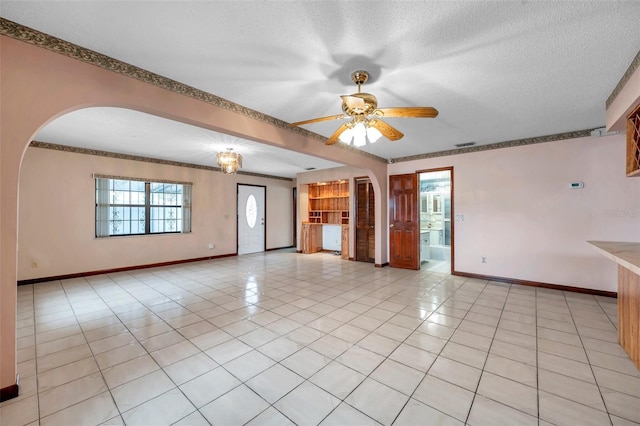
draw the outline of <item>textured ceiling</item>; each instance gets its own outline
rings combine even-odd
[[[356,68],[370,71],[371,79],[362,89],[377,96],[379,106],[435,106],[441,113],[436,119],[387,119],[406,135],[399,143],[383,140],[362,149],[383,158],[395,158],[453,149],[455,144],[469,142],[486,144],[604,126],[606,100],[640,48],[640,1],[574,2],[522,1],[505,2],[283,1],[208,1],[136,2],[114,1],[2,1],[0,11],[3,17],[192,86],[290,123],[341,112],[339,95],[357,91],[349,76]],[[62,144],[67,132],[81,133],[76,143],[109,145],[98,149],[121,150],[131,123],[140,118],[115,109],[79,112],[47,127],[37,139]],[[262,146],[179,124],[162,126],[162,132],[154,131],[157,120],[148,118],[149,129],[139,130],[137,148],[151,156],[184,155],[187,162],[198,158],[203,139],[243,146],[247,153]],[[263,163],[269,171],[254,169],[247,159],[246,170],[290,176],[307,167],[333,167],[336,163],[313,164],[309,158],[276,154],[273,164]],[[112,134],[84,134],[77,127],[89,121],[120,120]],[[340,125],[338,121],[306,125],[306,129],[328,137]],[[175,149],[177,139],[183,139],[182,150]],[[157,144],[151,142],[164,135],[167,141]],[[296,165],[288,168],[274,161]]]

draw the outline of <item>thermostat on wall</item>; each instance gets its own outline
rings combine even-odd
[[[584,183],[580,181],[575,181],[577,182],[571,182],[570,184],[570,188],[573,189],[581,189],[584,187]]]

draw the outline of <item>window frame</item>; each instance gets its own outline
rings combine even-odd
[[[191,205],[192,183],[188,182],[180,182],[152,179],[144,179],[94,174],[95,182],[95,238],[105,238],[172,234],[191,233],[191,224],[192,209]],[[131,222],[144,220],[143,232],[131,232],[131,225],[128,233],[111,233],[113,229],[112,207],[125,209],[144,209],[144,219],[131,219],[131,210],[128,219],[124,219],[124,214],[121,222],[127,221]],[[131,182],[144,182],[144,203],[131,203],[131,196],[128,203],[112,203],[113,192],[118,190],[114,186],[114,181],[124,181],[128,183],[129,189],[120,191],[132,194],[142,192],[131,189]],[[178,209],[175,219],[176,230],[165,231],[167,220],[164,213],[168,209]],[[177,199],[174,204],[153,204],[153,193],[160,194],[163,202],[165,198],[164,194],[175,194]],[[182,187],[173,192],[156,192],[151,190],[154,184],[164,187],[170,185]],[[153,208],[163,211],[162,219],[152,219],[151,212]],[[159,221],[162,225],[163,231],[152,231],[152,221]],[[138,226],[138,231],[142,227]]]

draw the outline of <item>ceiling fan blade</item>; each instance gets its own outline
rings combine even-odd
[[[395,141],[400,139],[405,135],[398,130],[390,125],[379,119],[369,120],[369,126],[373,127],[380,131],[382,135],[391,140]]]
[[[335,115],[317,118],[312,119],[293,123],[289,124],[289,127],[294,127],[312,123],[340,119],[345,118],[347,117],[343,114],[337,114],[339,115]]]
[[[374,113],[382,112],[382,116],[389,118],[401,117],[404,118],[435,118],[438,114],[438,110],[432,107],[393,107],[389,108],[378,108]]]
[[[348,129],[348,123],[344,123],[329,137],[325,144],[328,145],[332,145],[338,142],[340,136],[344,131]]]
[[[364,110],[366,105],[365,100],[361,97],[353,95],[343,95],[339,97],[341,97],[343,101],[347,106],[350,110]]]

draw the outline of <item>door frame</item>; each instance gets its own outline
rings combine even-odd
[[[292,215],[293,219],[292,228],[292,236],[293,234],[292,243],[292,247],[295,247],[297,243],[297,204],[298,200],[297,193],[297,187],[294,186],[292,189]],[[265,206],[265,216],[266,214],[266,205]],[[266,228],[265,230],[265,239],[266,237]],[[266,197],[266,189],[265,191],[265,199]],[[266,199],[265,202],[266,203]]]
[[[419,184],[420,180],[420,174],[424,173],[444,171],[449,171],[450,175],[450,193],[451,227],[451,252],[450,273],[452,276],[455,269],[455,220],[454,195],[455,188],[454,181],[454,166],[446,166],[437,168],[423,169],[416,171]]]
[[[239,190],[240,186],[255,187],[264,188],[264,216],[263,249],[262,253],[267,251],[267,186],[265,185],[245,184],[241,183],[237,183],[236,188],[236,255],[238,255],[239,249],[239,239],[240,217],[240,212],[238,207],[239,201]]]

